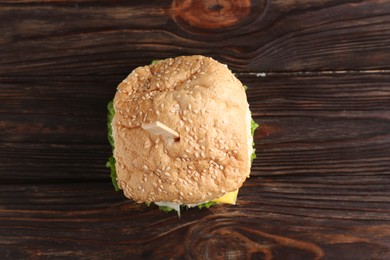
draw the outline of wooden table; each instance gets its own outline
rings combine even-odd
[[[94,259],[390,259],[390,1],[248,1],[189,1],[97,1],[77,0],[71,1],[5,0],[0,2],[0,259],[76,258]],[[106,136],[106,104],[112,98],[118,83],[137,66],[148,64],[151,60],[190,54],[211,56],[230,67],[248,88],[248,97],[255,120],[262,125],[255,137],[258,158],[254,161],[251,177],[242,188],[236,206],[216,206],[209,209],[185,211],[179,219],[174,213],[166,214],[153,207],[133,203],[113,189],[105,163],[111,151]]]

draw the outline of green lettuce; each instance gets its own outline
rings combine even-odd
[[[167,206],[159,206],[159,209],[164,212],[167,213],[175,209],[172,208]],[[180,212],[178,212],[178,213],[180,217]]]
[[[198,205],[196,206],[200,209],[205,208],[209,208],[214,205],[219,203],[213,201],[209,201]]]
[[[110,174],[113,186],[114,186],[115,190],[115,191],[119,191],[120,189],[117,182],[117,178],[115,164],[115,159],[112,155],[108,160],[105,167],[110,168],[111,174]]]
[[[161,60],[153,60],[151,64],[152,65],[159,63]]]
[[[112,133],[112,124],[113,118],[115,114],[115,111],[113,105],[113,100],[109,102],[107,106],[108,113],[107,116],[107,126],[108,136],[108,140],[112,148],[113,151],[114,149],[114,141]]]
[[[107,106],[108,112],[107,118],[107,122],[108,140],[111,146],[112,150],[112,153],[114,150],[114,141],[112,133],[112,122],[115,112],[113,105],[113,101],[110,101]],[[108,160],[106,164],[106,168],[110,168],[111,174],[110,174],[113,186],[114,186],[115,190],[115,191],[119,191],[120,189],[117,182],[117,178],[115,164],[116,163],[115,159],[112,155]]]
[[[254,118],[251,118],[251,129],[252,141],[253,139],[252,144],[253,150],[251,156],[251,163],[254,161],[252,160],[256,158],[256,149],[253,147],[255,147],[254,138],[254,134],[255,130],[260,126],[252,119]]]
[[[253,161],[256,157],[256,149],[253,147],[255,147],[254,138],[254,134],[255,130],[259,127],[259,123],[258,125],[253,119],[251,115],[251,130],[252,140],[252,144],[253,150],[251,156],[251,165]],[[245,85],[243,85],[245,91],[246,91],[248,87]]]

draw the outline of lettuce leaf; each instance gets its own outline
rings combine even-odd
[[[159,63],[159,62],[163,60],[153,60],[151,64],[152,65]]]
[[[256,158],[256,149],[253,147],[255,147],[254,138],[254,134],[255,130],[259,127],[259,123],[258,125],[253,119],[252,117],[251,120],[251,134],[253,139],[252,143],[253,151],[251,155],[251,163],[254,161],[252,160]]]
[[[115,112],[113,105],[113,101],[110,101],[107,106],[108,111],[107,120],[107,124],[108,140],[111,146],[112,150],[112,153],[114,150],[114,140],[112,134],[112,122]],[[120,190],[119,186],[117,182],[117,178],[115,164],[116,163],[115,159],[112,155],[108,160],[106,164],[106,168],[110,168],[111,174],[110,174],[113,186],[114,186],[116,192]]]
[[[198,205],[197,207],[200,209],[205,208],[209,208],[214,205],[219,203],[213,201],[209,201]]]
[[[167,213],[173,211],[171,210],[175,210],[173,208],[166,206],[159,206],[159,209],[164,212]]]
[[[108,160],[105,167],[110,168],[111,174],[110,174],[113,186],[114,186],[115,190],[115,191],[119,191],[120,189],[117,182],[116,168],[115,165],[115,159],[112,155]]]
[[[108,112],[107,117],[107,124],[108,140],[112,148],[113,151],[114,149],[114,140],[112,134],[112,124],[113,118],[115,114],[115,111],[113,105],[113,100],[112,100],[108,103],[107,108]]]

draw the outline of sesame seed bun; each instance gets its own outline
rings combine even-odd
[[[248,142],[248,117],[249,109],[245,92],[242,84],[226,66],[210,58],[199,55],[195,56],[184,56],[164,60],[152,65],[137,68],[119,85],[114,100],[115,115],[112,123],[115,146],[114,155],[116,162],[117,177],[119,186],[127,197],[138,202],[172,202],[180,204],[196,204],[212,200],[222,196],[226,193],[240,188],[250,172],[251,142]],[[141,124],[159,121],[179,133],[180,139],[176,141],[152,134],[141,128]]]

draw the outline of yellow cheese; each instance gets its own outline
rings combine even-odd
[[[238,193],[238,188],[237,190],[230,192],[226,194],[219,198],[213,200],[213,202],[229,204],[235,205]]]

